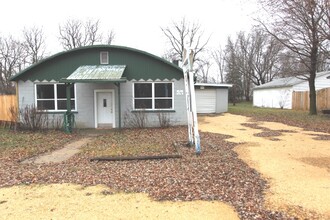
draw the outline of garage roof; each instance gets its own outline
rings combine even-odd
[[[195,83],[195,86],[207,87],[211,87],[224,88],[228,88],[232,87],[232,84],[221,84],[223,83],[219,84],[203,83]]]

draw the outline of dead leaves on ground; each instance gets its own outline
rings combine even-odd
[[[173,127],[165,129],[137,129],[117,131],[97,137],[95,141],[86,147],[82,153],[75,156],[64,162],[56,164],[21,164],[16,161],[21,156],[13,155],[11,159],[4,159],[0,166],[0,187],[22,184],[42,183],[72,183],[81,184],[86,186],[100,184],[104,184],[110,187],[111,191],[138,192],[145,192],[157,200],[189,201],[194,200],[218,200],[223,201],[234,206],[241,219],[290,219],[284,213],[266,210],[263,203],[263,194],[267,186],[266,181],[261,178],[258,172],[239,159],[237,153],[233,151],[235,144],[224,141],[229,136],[207,133],[201,133],[202,154],[196,157],[194,147],[187,147],[187,127]],[[176,142],[177,149],[184,158],[178,159],[139,161],[93,162],[89,162],[90,157],[95,154],[107,152],[108,148],[113,153],[120,146],[127,147],[123,153],[148,153],[152,146],[157,146],[154,153],[161,153],[173,150],[173,142]]]

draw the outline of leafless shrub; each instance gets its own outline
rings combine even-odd
[[[140,128],[144,128],[147,126],[148,118],[146,112],[143,110],[135,111],[127,110],[124,115],[124,125],[125,127]]]
[[[31,131],[39,130],[43,128],[47,127],[48,120],[48,116],[45,111],[37,109],[33,103],[32,105],[28,105],[24,108],[21,108],[19,112],[21,123],[21,128],[24,129],[33,130]]]
[[[157,115],[160,127],[165,128],[166,128],[171,126],[171,121],[169,113],[165,112],[158,112]]]
[[[52,128],[56,130],[59,130],[63,128],[63,117],[59,117],[55,115],[53,115],[51,123],[52,124]]]
[[[10,115],[10,120],[13,124],[13,128],[15,132],[17,129],[17,125],[19,117],[19,113],[17,108],[13,106],[12,105],[9,109]]]

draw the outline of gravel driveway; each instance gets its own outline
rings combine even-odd
[[[266,204],[268,208],[281,210],[293,215],[298,215],[305,218],[330,219],[330,135],[326,133],[307,131],[301,128],[285,125],[281,123],[267,122],[254,122],[244,116],[225,114],[226,115],[215,117],[200,117],[200,129],[205,132],[213,132],[233,136],[226,141],[239,144],[235,149],[241,159],[261,173],[270,184],[270,188],[266,192]]]

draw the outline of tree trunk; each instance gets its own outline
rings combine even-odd
[[[310,100],[310,104],[309,108],[310,106],[309,114],[312,115],[317,115],[316,101],[316,97],[315,82],[315,73],[313,74],[311,74],[309,80],[309,87],[310,91],[309,96]]]
[[[319,43],[315,35],[313,38],[313,39],[311,51],[311,55],[310,60],[311,58],[311,64],[309,74],[310,76],[308,82],[309,80],[310,98],[310,109],[309,114],[312,115],[317,115],[316,101],[316,97],[315,82],[317,68],[318,54],[318,45]]]

